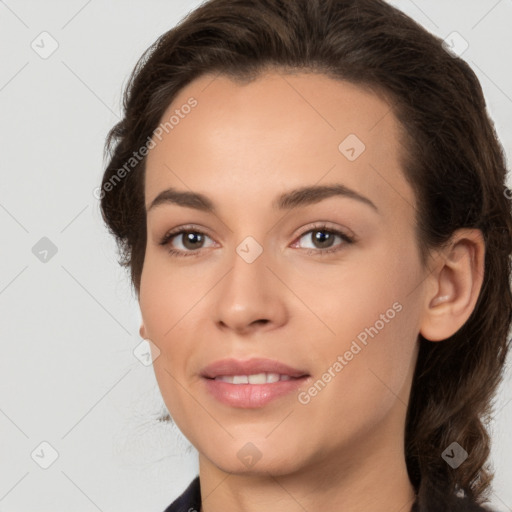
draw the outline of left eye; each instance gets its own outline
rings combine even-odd
[[[305,248],[308,249],[314,249],[322,252],[326,252],[325,249],[332,249],[336,238],[337,238],[347,243],[352,243],[353,241],[350,237],[343,233],[333,229],[317,228],[308,231],[301,236],[299,240],[305,239],[310,241],[313,245]],[[344,244],[339,244],[333,247],[338,247]]]

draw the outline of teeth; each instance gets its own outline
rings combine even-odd
[[[284,381],[292,379],[289,375],[281,375],[277,373],[268,373],[262,372],[262,373],[247,375],[223,376],[219,376],[214,379],[220,381],[221,381],[233,384],[259,384],[274,383],[280,381]]]
[[[251,384],[265,384],[267,381],[267,377],[265,373],[260,373],[258,374],[249,375],[248,378],[248,382]]]
[[[266,377],[267,381],[267,383],[271,383],[278,382],[280,379],[280,375],[276,373],[268,373]]]

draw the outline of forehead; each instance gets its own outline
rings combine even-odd
[[[266,73],[249,83],[234,82],[227,76],[203,75],[181,90],[161,118],[161,124],[172,119],[159,138],[152,137],[156,144],[147,156],[146,189],[146,206],[162,190],[170,186],[202,192],[217,190],[219,201],[239,201],[242,206],[257,196],[259,201],[298,186],[318,184],[342,183],[369,197],[377,203],[394,211],[410,208],[415,202],[413,193],[405,179],[400,164],[400,156],[403,149],[400,142],[400,126],[387,100],[354,84],[313,73],[284,73],[276,71]],[[192,98],[196,103],[193,109],[189,107]]]

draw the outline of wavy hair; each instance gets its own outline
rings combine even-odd
[[[506,158],[488,113],[479,80],[466,62],[447,52],[439,39],[396,8],[381,0],[208,0],[187,15],[175,27],[161,36],[141,57],[127,82],[123,99],[123,117],[109,132],[104,149],[108,160],[102,181],[101,204],[102,216],[118,244],[120,264],[130,269],[132,283],[138,295],[146,245],[146,215],[144,201],[145,157],[113,184],[113,180],[137,150],[145,145],[161,121],[162,115],[181,89],[204,73],[218,73],[246,83],[269,69],[317,72],[367,88],[385,98],[401,126],[401,162],[404,175],[413,188],[417,199],[416,234],[424,266],[430,250],[442,247],[458,228],[480,228],[486,244],[484,280],[476,306],[466,323],[450,338],[436,344],[419,336],[420,347],[406,419],[405,452],[409,477],[418,494],[417,502],[424,511],[450,496],[464,495],[480,503],[487,498],[493,474],[487,460],[491,451],[488,424],[492,417],[492,399],[502,379],[509,346],[508,337],[512,316],[512,296],[510,287],[512,239],[511,195],[506,191]],[[455,470],[442,459],[442,452],[455,440],[470,456]]]

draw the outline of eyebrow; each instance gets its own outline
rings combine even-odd
[[[280,210],[289,210],[313,204],[334,196],[340,196],[358,201],[369,206],[377,212],[379,211],[377,207],[371,200],[355,191],[341,184],[331,184],[333,185],[315,186],[308,186],[295,189],[286,192],[277,197],[272,204],[272,208]],[[216,213],[216,209],[214,203],[206,196],[202,194],[188,191],[182,191],[172,188],[168,188],[159,193],[151,203],[147,210],[148,212],[160,205],[167,204],[174,204],[207,212]]]

